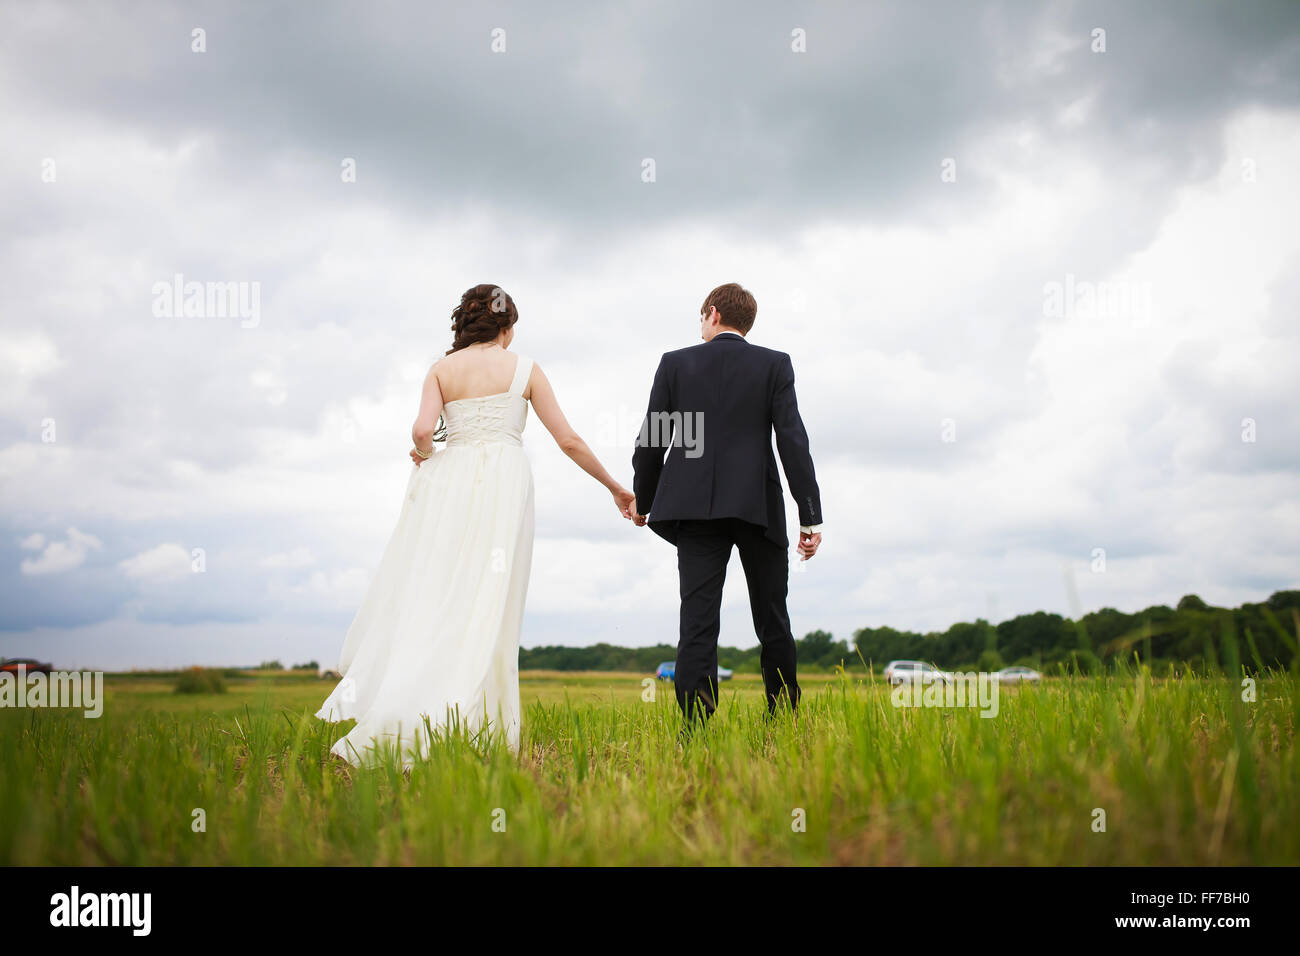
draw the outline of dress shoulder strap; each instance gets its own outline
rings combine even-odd
[[[532,359],[518,354],[515,374],[509,390],[510,394],[522,397],[523,392],[527,385],[534,364]]]

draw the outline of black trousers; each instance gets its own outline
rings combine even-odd
[[[721,601],[727,566],[733,545],[738,548],[749,591],[754,627],[762,648],[760,658],[769,713],[773,711],[783,694],[796,709],[800,694],[796,671],[796,652],[786,605],[788,587],[789,557],[786,549],[767,538],[761,526],[736,518],[684,520],[679,523],[677,543],[680,590],[680,633],[675,666],[675,693],[687,721],[706,720],[716,709],[718,697],[718,646]]]

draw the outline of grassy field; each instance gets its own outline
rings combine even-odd
[[[329,747],[351,724],[331,725],[310,717],[332,685],[303,674],[231,680],[226,694],[177,695],[170,680],[110,676],[104,715],[95,721],[70,711],[0,708],[0,864],[1188,864],[1300,864],[1300,761],[1294,739],[1300,704],[1295,676],[1277,673],[1260,680],[1256,702],[1242,702],[1240,684],[1223,678],[1154,679],[1144,672],[1060,679],[1001,693],[999,714],[991,720],[968,708],[894,708],[887,688],[866,676],[807,677],[799,721],[764,725],[760,682],[748,676],[724,684],[723,704],[704,735],[681,746],[671,685],[659,684],[655,701],[643,701],[642,674],[533,672],[522,675],[524,752],[517,758],[501,745],[454,736],[407,776],[396,768],[358,771],[327,755]],[[1105,832],[1095,832],[1096,809],[1105,811]]]

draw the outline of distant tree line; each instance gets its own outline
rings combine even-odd
[[[286,669],[280,660],[273,660],[271,661],[263,661],[254,668],[245,668],[248,669],[277,671]],[[319,670],[319,665],[317,661],[313,660],[306,663],[295,663],[290,669],[295,671],[304,670]]]
[[[1085,615],[1077,621],[1042,611],[1021,615],[994,625],[983,619],[952,624],[946,631],[921,633],[884,627],[858,629],[850,642],[818,629],[797,640],[799,667],[826,671],[840,666],[861,671],[865,661],[877,671],[893,659],[920,659],[950,670],[996,670],[1005,666],[1026,665],[1048,672],[1095,672],[1120,661],[1145,663],[1158,673],[1168,673],[1182,665],[1219,667],[1236,660],[1251,672],[1266,668],[1288,668],[1295,659],[1300,621],[1300,590],[1277,591],[1262,603],[1247,603],[1235,609],[1212,607],[1195,595],[1185,595],[1174,609],[1162,604],[1129,614],[1108,607]],[[675,645],[630,648],[601,643],[588,647],[551,646],[520,649],[520,669],[653,671],[662,662],[675,660]],[[719,647],[719,665],[741,672],[759,673],[760,647],[748,649]]]

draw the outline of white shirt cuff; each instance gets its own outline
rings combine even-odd
[[[815,524],[817,525],[804,526],[800,526],[800,532],[809,534],[821,533],[822,528],[822,524]]]

